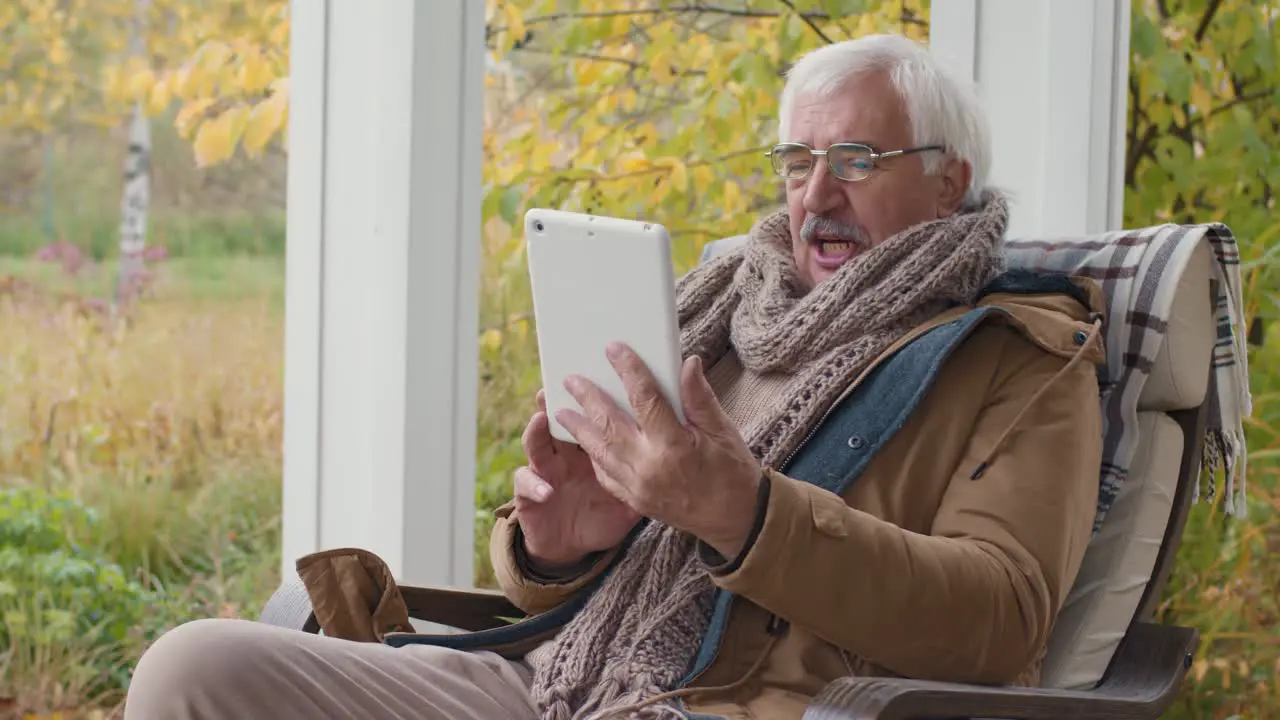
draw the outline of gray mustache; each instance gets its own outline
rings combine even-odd
[[[825,217],[810,215],[805,220],[801,229],[801,239],[807,242],[815,242],[819,236],[840,238],[839,240],[853,243],[863,248],[868,247],[870,243],[865,232],[862,228],[845,224],[841,222]]]

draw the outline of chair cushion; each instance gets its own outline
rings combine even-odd
[[[1216,330],[1210,298],[1210,278],[1213,258],[1209,242],[1198,242],[1189,256],[1185,267],[1181,272],[1172,305],[1167,333],[1139,399],[1139,410],[1154,410],[1169,411],[1193,408],[1202,402],[1206,394]]]
[[[1058,617],[1042,670],[1041,684],[1047,687],[1077,689],[1092,688],[1102,677],[1133,617],[1152,573],[1170,516],[1179,475],[1184,439],[1180,426],[1162,412],[1142,412],[1138,413],[1139,441],[1127,483],[1123,484],[1097,535],[1093,538],[1074,585]]]

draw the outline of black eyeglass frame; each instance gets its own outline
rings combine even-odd
[[[808,177],[816,163],[812,164],[802,175],[787,175],[782,172],[774,159],[782,150],[798,148],[806,150],[812,156],[827,156],[827,168],[839,179],[851,182],[856,182],[867,179],[878,166],[879,160],[929,151],[946,151],[946,145],[928,145],[883,152],[878,152],[871,146],[860,143],[837,143],[830,146],[825,150],[817,150],[802,143],[779,143],[764,154],[771,159],[771,165],[778,176],[788,180],[800,180]],[[835,168],[830,158],[831,152],[845,149],[867,153],[874,166],[859,177],[843,177]]]

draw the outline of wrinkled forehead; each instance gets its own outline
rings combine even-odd
[[[910,121],[903,102],[887,73],[877,71],[861,74],[829,86],[799,90],[795,95],[789,114],[785,141],[801,142],[817,148],[840,142],[862,142],[884,149],[893,144],[908,142],[911,136]]]

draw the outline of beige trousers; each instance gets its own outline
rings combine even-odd
[[[531,719],[538,717],[530,696],[531,670],[523,663],[508,661],[490,652],[467,652],[424,646],[398,647],[328,638],[248,621],[198,620],[173,629],[160,638],[140,659],[126,700],[125,720],[214,720],[359,718],[480,720]]]

